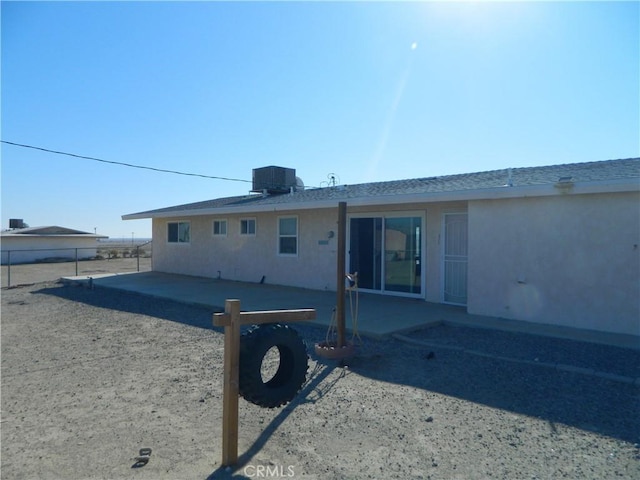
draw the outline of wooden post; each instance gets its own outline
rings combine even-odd
[[[316,319],[316,309],[280,310],[270,311],[240,312],[240,300],[228,298],[225,302],[225,312],[213,314],[213,325],[224,327],[224,353],[223,412],[222,465],[227,466],[236,464],[238,460],[238,422],[239,384],[240,341],[240,330],[242,325],[249,324],[276,323],[309,320]]]
[[[238,407],[239,385],[239,359],[240,325],[239,317],[240,311],[240,301],[235,299],[225,300],[225,313],[231,317],[230,325],[225,326],[224,353],[224,379],[223,402],[223,432],[222,455],[224,465],[236,464],[238,457]]]
[[[346,202],[339,202],[338,211],[338,228],[337,251],[337,292],[336,315],[337,347],[340,348],[345,345],[345,284],[346,260],[346,214],[347,206]]]

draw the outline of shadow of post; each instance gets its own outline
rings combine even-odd
[[[321,389],[320,386],[323,382],[333,371],[336,367],[328,363],[316,363],[316,366],[311,373],[307,382],[296,397],[278,413],[268,425],[264,428],[262,432],[254,442],[245,452],[240,455],[236,464],[232,466],[220,466],[206,478],[207,480],[230,479],[240,479],[249,478],[244,475],[235,473],[248,464],[251,459],[262,449],[272,435],[294,410],[298,406],[305,403],[314,403],[321,399],[340,379],[344,377],[344,371],[330,383],[326,385]]]
[[[376,339],[366,338],[357,355],[347,363],[350,371],[374,381],[403,385],[547,421],[550,426],[562,424],[633,443],[640,439],[640,382],[624,383],[616,380],[616,373],[639,379],[640,351],[562,339],[487,330],[461,329],[465,336],[454,335],[456,328],[439,327],[440,331],[431,328],[423,337],[435,343],[429,346],[412,344],[393,338]],[[87,288],[54,286],[42,288],[33,293],[50,295],[102,308],[147,315],[221,333],[223,329],[211,327],[211,309],[160,299],[102,288],[91,290]],[[274,429],[284,421],[291,408],[309,396],[324,378],[314,378],[312,384],[305,387],[299,396],[274,419]],[[305,340],[323,338],[321,326],[296,323],[296,330]],[[583,373],[589,369],[612,373],[609,377]],[[257,451],[266,440],[260,436],[251,452]],[[516,359],[536,359],[536,361],[508,361],[511,356]],[[226,476],[210,478],[231,478],[222,470],[213,473]],[[536,365],[537,357],[544,361]]]

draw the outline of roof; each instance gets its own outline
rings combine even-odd
[[[78,237],[80,236],[90,238],[108,238],[108,237],[64,227],[56,226],[40,226],[38,227],[30,227],[5,231],[1,232],[1,236],[71,236]]]
[[[570,189],[575,193],[593,193],[613,191],[640,191],[640,158],[626,159],[532,167],[503,169],[473,173],[419,178],[301,190],[290,193],[275,195],[258,194],[221,198],[123,215],[123,219],[155,218],[211,214],[244,213],[265,211],[336,207],[342,200],[352,205],[383,205],[403,203],[466,200],[493,198],[507,198],[542,195],[557,195]]]

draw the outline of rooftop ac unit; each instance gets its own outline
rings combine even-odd
[[[254,192],[283,193],[288,193],[292,187],[295,191],[297,185],[295,169],[273,166],[253,169],[252,183],[253,185],[252,191]]]
[[[9,228],[12,229],[18,229],[25,228],[26,224],[24,223],[23,219],[9,219]]]

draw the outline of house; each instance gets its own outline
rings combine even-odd
[[[2,253],[1,261],[3,265],[9,264],[30,263],[52,259],[59,259],[76,260],[76,254],[78,259],[92,258],[96,256],[98,239],[109,238],[104,236],[58,226],[43,226],[35,227],[14,228],[0,233],[0,237]]]
[[[359,287],[365,291],[465,306],[469,313],[524,321],[640,336],[640,158],[627,159],[534,167],[310,189],[298,189],[293,169],[270,167],[254,170],[253,194],[223,198],[124,215],[123,219],[152,218],[154,271],[255,282],[265,279],[269,283],[336,291],[337,203],[347,201],[347,270],[359,273]]]

